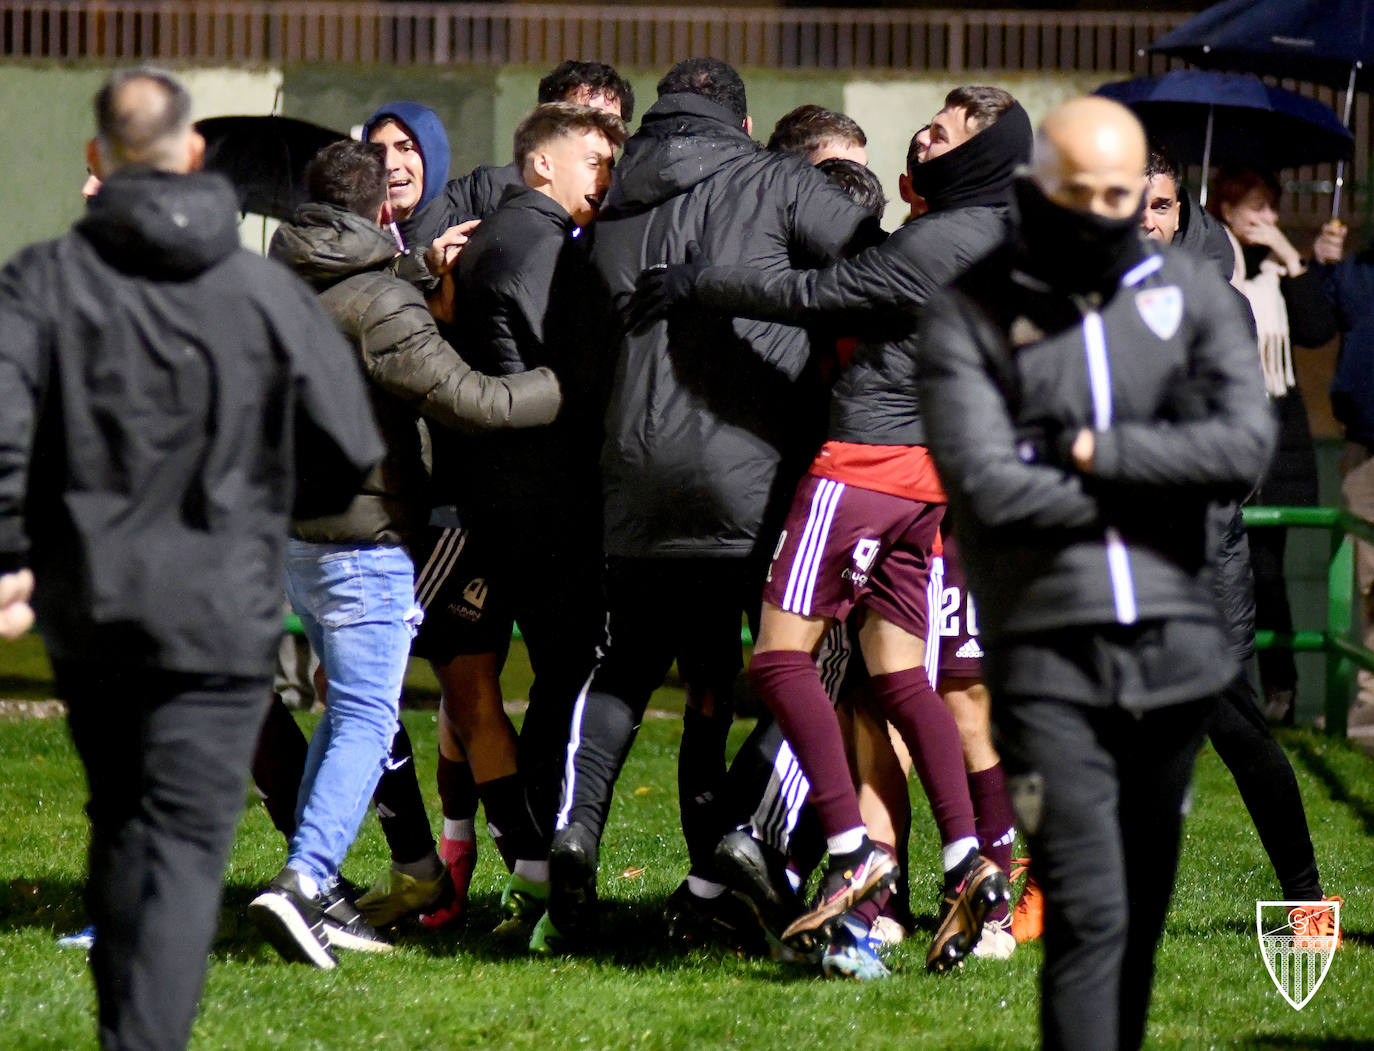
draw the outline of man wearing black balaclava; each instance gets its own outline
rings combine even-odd
[[[1128,110],[1103,98],[1081,98],[1058,107],[1039,128],[1031,167],[1015,184],[1020,234],[928,307],[922,318],[918,382],[929,442],[960,531],[970,584],[977,596],[998,747],[1045,902],[1041,1027],[1045,1047],[1136,1048],[1143,1039],[1156,946],[1174,882],[1184,797],[1215,695],[1234,674],[1207,568],[1207,504],[1243,495],[1268,461],[1275,436],[1247,325],[1212,263],[1154,246],[1139,235],[1146,155],[1143,131]]]
[[[937,930],[926,959],[932,969],[948,969],[977,945],[985,917],[1004,894],[1005,878],[980,852],[979,822],[966,773],[960,725],[932,687],[926,667],[933,620],[925,598],[936,533],[895,528],[880,505],[888,497],[914,523],[923,513],[938,522],[945,497],[928,466],[921,409],[915,396],[916,314],[928,298],[1007,237],[1011,175],[1030,153],[1030,122],[1021,106],[1001,88],[974,86],[955,89],[917,140],[911,188],[930,205],[927,212],[892,235],[884,244],[821,271],[773,270],[688,264],[649,274],[640,286],[639,300],[649,314],[681,300],[726,314],[795,322],[829,319],[860,336],[854,357],[832,392],[827,437],[802,480],[777,544],[749,678],[776,718],[811,787],[811,797],[827,839],[830,862],[816,907],[786,927],[785,937],[828,946],[822,965],[859,978],[885,973],[861,952],[878,907],[858,900],[880,895],[878,876],[843,886],[839,874],[876,872],[872,842],[865,836],[836,720],[812,659],[831,622],[855,614],[875,708],[900,731],[913,755],[940,833],[944,887]],[[722,877],[768,912],[768,902],[786,896],[784,888],[737,877],[750,869],[739,852],[763,850],[736,832],[727,837],[717,855]],[[812,559],[805,595],[785,585],[801,559]],[[757,809],[750,798],[734,801],[745,814]],[[826,523],[823,533],[806,527],[819,514]],[[740,777],[732,769],[732,789],[747,796]],[[883,553],[874,561],[863,554],[874,542]],[[1001,780],[994,757],[986,781]]]

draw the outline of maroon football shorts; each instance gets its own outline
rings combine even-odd
[[[945,509],[944,504],[924,503],[807,474],[799,485],[769,570],[763,598],[782,609],[805,616],[845,619],[854,607],[862,605],[923,641],[928,636],[932,550]]]
[[[982,679],[981,661],[983,654],[980,644],[977,617],[973,598],[967,587],[959,548],[953,533],[945,532],[943,538],[943,556],[936,561],[936,570],[942,569],[942,584],[936,621],[940,643],[938,675],[943,678]]]

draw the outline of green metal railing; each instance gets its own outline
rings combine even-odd
[[[1330,533],[1327,580],[1327,611],[1325,631],[1309,630],[1281,633],[1270,630],[1256,631],[1256,649],[1289,649],[1300,652],[1322,652],[1325,656],[1325,726],[1328,733],[1344,736],[1357,666],[1374,672],[1374,653],[1361,645],[1360,623],[1355,608],[1354,539],[1374,544],[1374,524],[1338,508],[1247,507],[1242,513],[1247,527],[1279,527],[1325,529]]]

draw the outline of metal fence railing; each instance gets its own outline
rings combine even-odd
[[[1184,12],[856,9],[709,6],[642,6],[476,3],[397,3],[357,0],[0,0],[0,61],[127,63],[146,60],[172,65],[284,66],[319,63],[416,67],[552,66],[569,57],[601,60],[623,69],[661,70],[686,57],[710,53],[742,68],[928,76],[957,80],[987,79],[1006,73],[1090,73],[1107,80],[1166,70],[1169,61],[1144,52],[1153,41],[1188,17]],[[1297,168],[1283,203],[1284,223],[1314,229],[1329,212],[1333,167]],[[1369,193],[1371,153],[1369,98],[1359,95],[1354,111],[1355,157],[1347,172],[1352,225],[1374,226],[1374,196]],[[1332,105],[1338,99],[1328,88],[1284,83]]]
[[[626,67],[663,68],[690,55],[711,54],[744,67],[962,72],[980,70],[1143,72],[1148,65],[1163,70],[1165,61],[1140,55],[1153,39],[1185,20],[1182,13],[748,8],[734,6],[636,7],[541,4],[479,4],[230,0],[77,0],[7,0],[0,4],[0,57],[19,58],[240,62],[261,63],[310,62],[428,64],[551,65],[574,53]]]
[[[1288,527],[1326,529],[1330,535],[1327,581],[1327,609],[1325,629],[1280,633],[1268,630],[1256,632],[1257,649],[1284,648],[1304,652],[1319,652],[1325,655],[1324,711],[1326,732],[1344,737],[1358,667],[1374,672],[1374,653],[1363,647],[1355,606],[1354,545],[1356,538],[1374,544],[1374,524],[1337,508],[1321,507],[1247,507],[1243,513],[1247,527]]]

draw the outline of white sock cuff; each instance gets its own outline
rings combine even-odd
[[[689,875],[687,881],[689,892],[695,896],[705,899],[712,899],[718,897],[724,893],[726,889],[724,885],[695,876]]]
[[[827,838],[827,850],[831,856],[855,853],[862,845],[866,834],[866,828],[859,826]]]
[[[943,871],[948,872],[956,868],[967,856],[970,850],[977,850],[979,841],[974,837],[964,837],[942,847]]]
[[[452,819],[445,817],[443,821],[442,836],[446,839],[463,842],[475,842],[475,823],[473,819]]]

